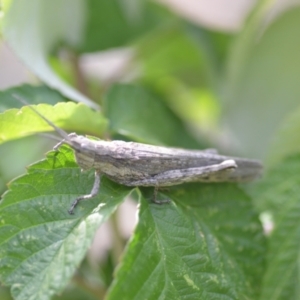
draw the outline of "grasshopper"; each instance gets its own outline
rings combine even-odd
[[[53,128],[63,139],[53,149],[57,151],[62,144],[67,144],[71,146],[75,153],[76,161],[82,170],[87,170],[93,168],[95,171],[95,178],[92,190],[89,195],[83,195],[75,199],[68,212],[73,215],[75,208],[80,201],[90,199],[94,197],[98,194],[100,187],[101,175],[105,175],[115,182],[128,186],[153,186],[155,189],[154,197],[159,187],[165,187],[190,182],[245,182],[250,181],[258,177],[262,171],[262,166],[261,162],[257,160],[219,155],[216,150],[212,149],[202,150],[189,150],[176,148],[157,146],[134,142],[95,140],[91,140],[84,136],[73,133],[67,133],[42,115],[34,108],[34,107],[28,106]],[[19,99],[22,103],[28,104],[16,94],[15,98]]]

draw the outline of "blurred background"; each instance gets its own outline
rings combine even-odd
[[[158,95],[184,123],[195,139],[204,146],[220,148],[222,153],[262,159],[268,168],[286,155],[298,151],[300,147],[297,142],[298,122],[292,115],[299,109],[300,87],[300,1],[294,0],[263,1],[245,0],[166,0],[148,1],[128,0],[100,1],[92,0],[56,1],[55,5],[36,0],[15,14],[19,21],[18,27],[25,25],[21,38],[16,38],[9,21],[2,22],[3,39],[0,46],[0,87],[2,91],[17,85],[28,83],[36,85],[41,80],[66,96],[79,101],[90,99],[101,105],[102,97],[112,84],[117,82],[138,83]],[[0,191],[4,192],[9,181],[25,172],[25,167],[42,157],[55,143],[40,137],[28,137],[28,146],[18,140],[2,144],[0,148]],[[116,220],[101,227],[91,248],[89,261],[98,263],[112,247],[114,226],[118,226],[122,239],[128,239],[135,225],[136,206],[134,202],[126,201],[117,213]],[[296,125],[292,130],[287,127],[291,118]],[[62,79],[70,86],[76,88],[75,92],[63,83]],[[33,142],[37,146],[32,150]],[[18,1],[12,1],[16,6]]]

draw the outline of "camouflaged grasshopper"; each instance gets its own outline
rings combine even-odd
[[[52,127],[64,139],[53,148],[56,150],[63,144],[68,144],[74,149],[76,160],[82,170],[87,170],[93,168],[95,171],[95,178],[92,190],[89,195],[82,195],[75,200],[68,211],[72,215],[75,208],[80,201],[90,199],[98,194],[100,187],[100,175],[105,175],[110,179],[120,184],[128,186],[151,186],[155,187],[154,197],[158,188],[168,186],[176,185],[188,182],[243,182],[250,181],[258,177],[262,171],[262,164],[256,160],[225,156],[219,155],[216,150],[212,149],[202,150],[191,150],[149,145],[140,143],[119,141],[91,140],[84,136],[73,133],[68,134],[43,116],[36,109],[29,105],[29,107]],[[24,104],[28,104],[18,96],[13,95]]]

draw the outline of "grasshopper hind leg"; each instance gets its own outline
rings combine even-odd
[[[132,182],[131,185],[140,186],[154,186],[162,187],[175,185],[184,183],[189,182],[223,182],[230,181],[230,174],[237,168],[237,164],[234,160],[230,159],[231,160],[225,160],[221,163],[207,166],[184,169],[171,170],[157,174],[150,178]]]

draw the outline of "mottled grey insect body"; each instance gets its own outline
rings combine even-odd
[[[69,145],[74,149],[77,162],[82,170],[95,169],[95,179],[91,194],[81,196],[76,199],[68,212],[72,214],[79,201],[89,199],[97,195],[100,185],[100,175],[103,174],[115,182],[128,186],[154,186],[155,188],[180,184],[187,182],[241,182],[250,181],[261,175],[262,169],[262,164],[256,160],[224,156],[217,154],[217,151],[212,149],[202,150],[190,150],[149,145],[140,143],[119,141],[92,140],[75,133],[68,134],[47,119],[31,106],[28,106],[34,111],[60,134],[64,139],[53,148],[56,150],[64,143]],[[14,96],[22,102],[28,104],[22,99],[16,95]]]
[[[260,175],[262,168],[260,161],[218,155],[210,150],[209,151],[189,150],[174,148],[156,146],[139,143],[119,141],[115,141],[91,140],[83,136],[72,133],[60,143],[67,143],[74,149],[77,162],[80,167],[84,170],[93,168],[116,182],[129,186],[169,186],[183,183],[196,181],[203,182],[239,182],[250,181]]]

